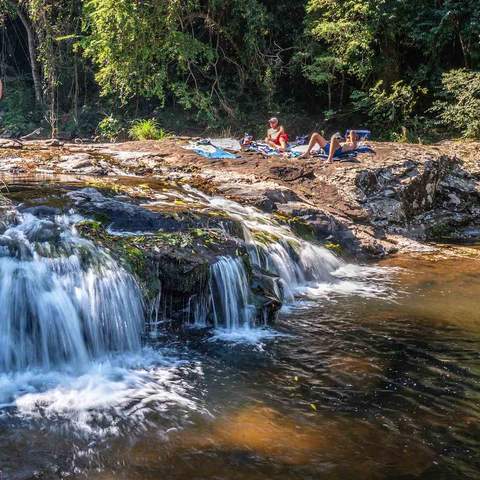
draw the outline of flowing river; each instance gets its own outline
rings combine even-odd
[[[169,189],[152,187],[156,193],[138,202],[155,212],[177,205],[221,211],[240,223],[251,265],[276,273],[278,294],[284,302],[275,323],[268,325],[263,318],[256,318],[246,265],[236,256],[221,256],[211,265],[207,297],[189,304],[183,329],[168,330],[159,321],[146,330],[145,306],[139,282],[107,250],[78,234],[76,225],[85,218],[70,202],[86,186],[73,180],[9,181],[7,195],[14,203],[17,215],[3,226],[0,242],[0,479],[152,479],[381,479],[479,479],[480,470],[480,249],[470,246],[445,248],[442,253],[393,258],[375,264],[357,265],[344,262],[323,247],[298,238],[289,228],[263,213],[220,198],[211,198],[187,187]],[[130,232],[113,232],[120,237]]]

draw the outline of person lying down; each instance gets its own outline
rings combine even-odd
[[[320,146],[328,157],[326,162],[333,162],[334,158],[346,153],[354,151],[357,149],[358,145],[359,136],[354,130],[350,130],[347,137],[343,143],[341,135],[337,133],[332,136],[329,143],[320,133],[313,133],[310,139],[307,151],[298,158],[306,158],[310,156],[313,149],[316,145]]]

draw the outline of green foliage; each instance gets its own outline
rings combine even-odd
[[[365,79],[372,70],[373,46],[375,39],[375,24],[377,20],[375,16],[375,2],[367,0],[309,0],[306,9],[308,15],[307,20],[307,27],[309,35],[314,39],[327,47],[322,53],[316,55],[312,64],[307,71],[307,75],[316,77],[324,75],[328,78],[336,72],[346,72],[360,79]],[[312,71],[316,71],[315,76]]]
[[[118,138],[122,132],[122,124],[120,120],[112,115],[108,115],[101,120],[98,125],[97,130],[100,136],[112,142],[118,139]]]
[[[263,134],[265,117],[279,113],[287,126],[307,131],[314,127],[367,119],[369,124],[385,137],[403,141],[415,139],[419,131],[438,117],[437,125],[448,129],[447,133],[478,137],[476,73],[480,68],[480,11],[477,0],[292,0],[173,0],[169,1],[109,0],[63,0],[0,0],[0,29],[4,25],[6,56],[2,72],[9,78],[24,78],[26,87],[40,84],[42,118],[46,119],[55,134],[60,123],[61,132],[73,136],[97,133],[111,140],[118,138],[122,125],[132,118],[156,118],[170,129],[189,130],[200,126],[219,131],[252,131]],[[2,125],[15,133],[33,129],[40,118],[22,96],[8,85],[7,96],[0,105],[3,112]],[[31,29],[38,69],[32,67],[22,15]],[[145,125],[136,127],[140,136],[156,137],[155,127]],[[101,111],[115,112],[116,117],[102,118]],[[311,125],[312,115],[319,124]]]
[[[96,67],[96,79],[103,95],[116,95],[124,103],[135,97],[156,98],[162,106],[170,95],[185,109],[193,109],[211,118],[217,109],[233,114],[234,106],[230,94],[241,93],[251,79],[260,86],[267,72],[267,60],[262,53],[265,49],[264,39],[268,32],[266,14],[261,2],[254,0],[231,0],[224,2],[213,0],[201,2],[195,0],[163,2],[138,2],[134,0],[90,0],[85,3],[84,12],[85,16],[84,29],[88,36],[79,44],[84,50],[84,55],[92,60]]]
[[[26,82],[22,81],[6,82],[5,89],[5,98],[0,104],[0,130],[6,130],[15,135],[23,135],[31,131],[38,126],[41,116],[36,108],[34,95],[31,86]]]
[[[129,136],[134,140],[163,140],[169,137],[169,135],[166,131],[159,127],[157,121],[153,119],[147,119],[145,120],[138,120],[134,122],[129,130]]]
[[[480,138],[480,72],[463,69],[458,69],[447,72],[442,75],[442,85],[439,97],[430,111],[438,115],[438,119],[440,124],[446,127],[455,134],[468,138]]]
[[[384,82],[380,80],[377,84],[366,92],[356,91],[352,92],[352,100],[355,110],[367,116],[370,124],[380,132],[386,132],[395,131],[402,127],[406,127],[413,117],[416,105],[419,95],[427,93],[425,89],[418,88],[416,89],[402,81],[395,82],[388,91],[384,86]]]
[[[324,247],[336,254],[339,255],[341,255],[343,251],[343,249],[341,245],[337,243],[330,242],[326,242],[324,245]]]

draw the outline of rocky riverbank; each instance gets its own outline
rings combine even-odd
[[[328,165],[323,160],[292,160],[281,158],[264,158],[256,154],[242,154],[234,160],[208,160],[182,148],[188,139],[176,138],[160,142],[131,142],[120,144],[47,144],[43,142],[26,142],[22,148],[6,142],[0,150],[0,174],[7,180],[13,176],[63,174],[103,178],[107,182],[122,176],[137,176],[152,180],[187,183],[204,192],[218,195],[275,214],[277,219],[289,224],[301,235],[338,246],[346,253],[358,257],[381,257],[395,252],[423,249],[428,242],[443,241],[474,241],[480,237],[480,144],[451,142],[430,146],[383,143],[372,143],[377,155],[360,155],[355,162],[345,162]]]

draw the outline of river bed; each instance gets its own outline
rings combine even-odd
[[[480,475],[480,250],[474,247],[457,247],[435,254],[392,258],[373,265],[342,266],[336,274],[340,282],[322,282],[298,292],[296,302],[284,306],[274,326],[210,331],[191,327],[180,333],[161,333],[149,339],[140,351],[102,356],[78,369],[27,370],[0,374],[0,479],[126,479],[130,480],[177,479],[381,479],[477,479]]]

